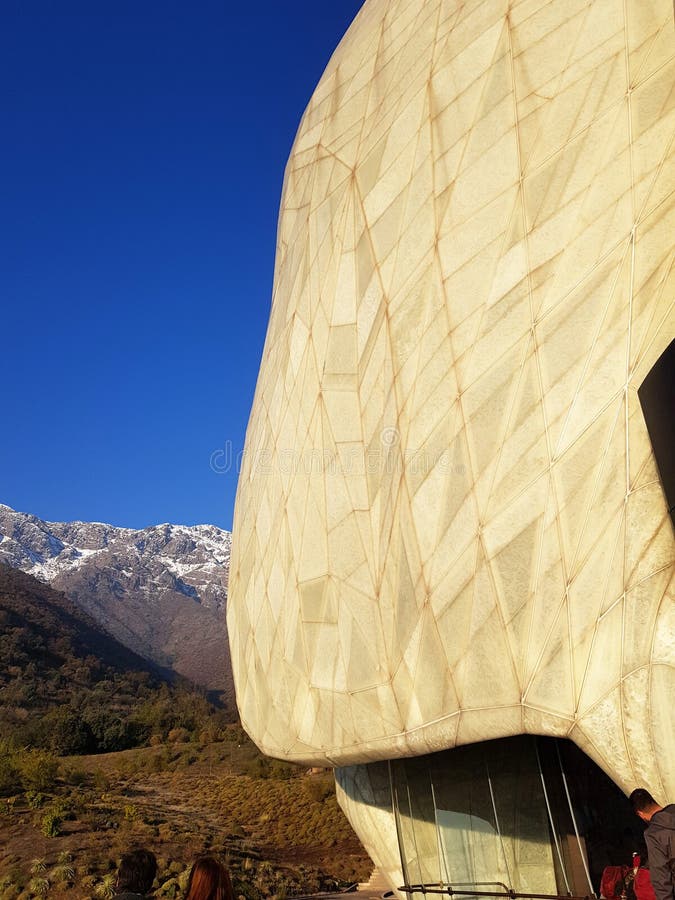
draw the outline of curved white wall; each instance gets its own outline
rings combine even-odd
[[[327,67],[303,118],[286,170],[279,226],[273,304],[237,496],[227,622],[242,723],[265,753],[299,761],[342,765],[430,751],[523,732],[569,736],[626,789],[644,783],[663,799],[675,795],[672,701],[675,691],[674,535],[636,392],[648,370],[675,335],[673,248],[675,225],[673,158],[675,49],[671,0],[516,1],[368,0]]]

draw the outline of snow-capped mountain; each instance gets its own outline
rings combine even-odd
[[[99,622],[113,636],[138,653],[176,671],[202,685],[230,693],[232,684],[225,624],[225,611],[230,554],[231,534],[212,525],[187,526],[164,524],[137,530],[93,522],[49,522],[0,504],[0,561],[20,569],[62,591]]]

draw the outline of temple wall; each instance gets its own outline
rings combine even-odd
[[[637,394],[643,379],[675,336],[673,135],[675,128],[675,41],[671,0],[556,1],[367,0],[327,67],[302,120],[286,169],[280,216],[272,309],[237,492],[227,618],[239,708],[244,726],[265,753],[290,760],[340,766],[417,755],[482,740],[526,733],[570,737],[625,791],[642,784],[664,799],[675,796],[673,697],[675,693],[674,533]]]

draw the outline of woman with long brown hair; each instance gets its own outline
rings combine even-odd
[[[226,868],[215,858],[207,856],[202,856],[197,859],[193,865],[190,873],[185,896],[185,900],[234,900],[234,895],[230,877]]]

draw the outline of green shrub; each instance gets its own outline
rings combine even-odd
[[[95,886],[94,891],[96,897],[102,898],[102,900],[111,900],[115,894],[115,889],[116,877],[114,873],[109,873],[103,877],[102,881],[98,882]]]
[[[159,897],[168,898],[168,900],[175,900],[175,898],[179,896],[180,890],[180,886],[178,880],[174,878],[171,878],[164,882],[155,895]]]
[[[12,876],[8,874],[0,878],[0,896],[5,900],[13,900],[20,894],[21,890],[20,886],[14,882]]]
[[[28,750],[18,752],[15,757],[17,767],[22,784],[25,790],[44,791],[50,791],[55,785],[58,774],[59,764],[58,760],[54,754],[44,750]]]
[[[61,884],[65,884],[74,881],[75,877],[75,871],[72,865],[68,863],[57,865],[52,871],[51,876],[54,882]]]
[[[0,746],[0,796],[6,797],[9,794],[14,794],[21,789],[21,779],[14,755],[10,753],[5,753]]]
[[[51,813],[57,816],[63,820],[76,818],[77,804],[75,799],[71,797],[57,797],[52,800],[48,807],[45,807],[45,813]]]
[[[41,832],[47,837],[58,837],[61,833],[62,818],[56,813],[52,811],[45,814],[41,821]]]
[[[66,707],[60,707],[54,710],[50,710],[42,719],[42,727],[48,735],[48,746],[57,754],[63,756],[90,752],[95,749],[95,742],[91,729],[78,713]]]
[[[38,897],[42,897],[47,895],[49,891],[50,885],[49,881],[43,877],[37,877],[30,880],[29,889],[34,896]]]
[[[138,743],[137,736],[127,722],[114,713],[106,709],[88,706],[81,715],[90,730],[97,752],[113,752],[130,748]]]
[[[25,794],[27,804],[30,809],[34,810],[40,808],[44,803],[46,798],[44,794],[39,791],[29,790]]]

